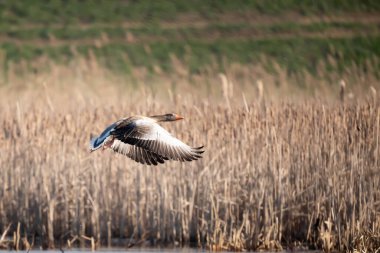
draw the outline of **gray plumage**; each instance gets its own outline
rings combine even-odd
[[[175,114],[166,114],[162,115],[148,117],[140,116],[134,116],[120,120],[107,127],[99,137],[93,138],[90,142],[90,150],[94,151],[102,147],[109,148],[134,160],[140,163],[150,165],[155,165],[163,163],[167,160],[188,161],[196,160],[202,157],[203,150],[203,146],[195,148],[191,147],[174,137],[156,122],[181,120],[183,118]]]

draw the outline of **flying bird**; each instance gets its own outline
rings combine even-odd
[[[91,139],[90,144],[90,152],[94,151],[100,148],[104,149],[109,148],[116,152],[120,153],[140,163],[150,165],[156,165],[159,163],[163,163],[167,160],[188,161],[196,160],[202,158],[203,146],[193,148],[174,137],[156,122],[176,121],[184,118],[180,116],[172,113],[163,115],[149,116],[134,116],[121,119],[110,125],[97,137]]]

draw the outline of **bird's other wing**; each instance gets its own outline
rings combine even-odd
[[[137,146],[134,146],[123,142],[117,139],[113,141],[113,143],[110,148],[116,152],[125,155],[130,158],[140,163],[150,165],[158,165],[158,163],[164,163],[168,158],[162,156],[154,153],[150,151]]]
[[[192,148],[173,136],[150,118],[141,117],[133,120],[129,120],[128,124],[122,124],[114,129],[111,134],[121,141],[128,144],[136,146],[170,159],[182,161],[191,161],[203,157],[200,155],[204,152],[202,149],[203,147]]]
[[[90,149],[94,151],[95,150],[100,148],[104,142],[110,135],[111,133],[117,125],[118,122],[115,122],[107,127],[98,137],[95,137],[90,140]]]

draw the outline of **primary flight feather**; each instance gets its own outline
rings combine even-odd
[[[202,157],[203,150],[203,146],[194,148],[189,146],[173,136],[156,122],[175,121],[184,118],[173,113],[164,115],[160,115],[147,117],[143,116],[134,116],[122,119],[110,125],[97,137],[90,140],[90,151],[94,151],[100,148],[109,148],[130,158],[140,163],[150,165],[156,165],[159,163],[163,163],[167,160],[188,161],[196,160]]]

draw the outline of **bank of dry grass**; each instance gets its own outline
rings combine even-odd
[[[344,102],[327,102],[317,98],[299,99],[295,102],[272,101],[264,88],[262,98],[260,88],[233,84],[223,77],[206,78],[201,80],[214,80],[209,89],[182,83],[176,79],[167,85],[153,86],[148,79],[138,78],[136,86],[116,85],[112,83],[127,81],[111,77],[95,66],[85,70],[79,64],[74,68],[56,68],[48,75],[33,75],[19,83],[17,76],[11,77],[14,82],[2,88],[0,142],[0,232],[6,234],[2,239],[3,245],[18,248],[41,245],[48,247],[66,247],[78,243],[83,246],[116,245],[185,245],[206,247],[215,250],[246,250],[292,248],[301,247],[344,250],[362,246],[360,236],[372,231],[372,246],[380,230],[379,208],[380,191],[379,158],[380,110],[375,91],[359,100],[349,99]],[[88,143],[91,133],[98,133],[109,123],[121,117],[134,114],[149,114],[175,112],[185,116],[185,121],[164,125],[173,133],[191,145],[205,145],[206,149],[203,159],[190,163],[171,162],[155,167],[142,166],[122,156],[107,151],[88,154]],[[253,84],[256,80],[244,80]]]

